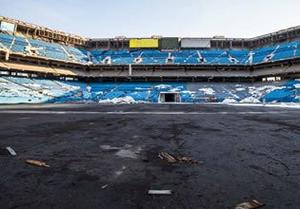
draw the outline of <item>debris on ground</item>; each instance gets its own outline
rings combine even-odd
[[[264,206],[265,206],[265,204],[258,202],[260,201],[254,200],[250,200],[252,201],[242,203],[236,206],[234,209],[255,209],[260,208]]]
[[[199,161],[191,159],[193,158],[187,157],[177,157],[177,160],[180,162],[194,164],[198,164],[199,162]]]
[[[38,166],[41,167],[46,167],[48,168],[51,167],[44,162],[36,160],[26,160],[26,163],[32,165]]]
[[[17,155],[15,151],[10,147],[6,147],[6,150],[11,154],[9,155],[16,156]]]
[[[106,184],[101,187],[103,189],[104,189],[109,185],[107,184]]]
[[[191,159],[193,158],[187,157],[182,157],[174,156],[166,152],[160,152],[158,156],[161,159],[166,161],[170,163],[182,163],[197,164],[200,162],[196,160]]]
[[[148,194],[151,195],[171,195],[172,193],[172,191],[170,190],[148,190]]]
[[[126,166],[122,166],[122,168],[114,173],[116,174],[114,175],[118,176],[122,175],[125,170],[126,170]]]
[[[142,150],[142,148],[140,147],[135,147],[129,144],[124,145],[126,146],[120,147],[116,147],[109,145],[102,145],[99,147],[103,150],[108,151],[113,151],[117,152],[114,154],[122,158],[128,158],[137,159],[139,154]]]
[[[162,153],[159,153],[158,157],[163,160],[165,160],[170,163],[174,163],[178,161],[171,155],[165,152],[160,152]]]

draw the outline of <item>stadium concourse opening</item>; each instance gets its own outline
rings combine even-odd
[[[181,102],[180,93],[176,92],[161,92],[159,96],[159,102],[162,103],[179,103]]]

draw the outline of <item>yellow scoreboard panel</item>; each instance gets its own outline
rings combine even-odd
[[[131,39],[129,43],[129,47],[132,48],[157,48],[159,47],[159,43],[158,39]]]

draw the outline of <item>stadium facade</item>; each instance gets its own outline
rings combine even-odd
[[[230,101],[242,102],[299,102],[299,83],[296,79],[300,74],[300,26],[253,38],[228,38],[217,36],[210,38],[166,37],[133,38],[119,37],[107,39],[92,39],[66,33],[4,17],[0,17],[0,70],[1,74],[0,87],[0,103],[54,102],[87,101],[102,101],[122,99],[126,98],[133,101],[150,102],[218,102]],[[272,80],[272,84],[263,82]]]

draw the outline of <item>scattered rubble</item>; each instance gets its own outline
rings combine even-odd
[[[122,166],[122,168],[114,173],[116,174],[114,175],[119,176],[123,174],[123,172],[128,168],[126,166]]]
[[[252,201],[242,203],[236,206],[234,209],[255,209],[260,208],[264,206],[265,206],[265,204],[258,202],[260,201],[254,200],[250,200]]]
[[[28,164],[36,166],[49,168],[51,166],[48,165],[44,162],[36,160],[26,160],[25,162]]]
[[[162,153],[159,153],[158,157],[163,160],[165,160],[170,163],[176,163],[177,161],[173,156],[165,152],[160,152]]]
[[[148,190],[148,194],[151,195],[171,195],[172,193],[172,191],[170,190]]]
[[[134,104],[138,103],[138,102],[134,100],[135,99],[130,96],[126,96],[124,97],[114,98],[110,99],[102,100],[99,101],[100,104],[106,103],[119,104]]]
[[[9,155],[16,156],[17,155],[15,151],[10,147],[6,147],[6,150],[11,154]]]
[[[184,163],[197,164],[200,162],[196,160],[191,159],[193,158],[187,157],[177,157],[178,161]]]
[[[170,163],[182,163],[195,164],[199,164],[199,161],[195,160],[194,160],[190,157],[184,157],[186,156],[181,157],[177,156],[174,156],[166,152],[160,152],[158,156],[161,159],[166,161]]]

